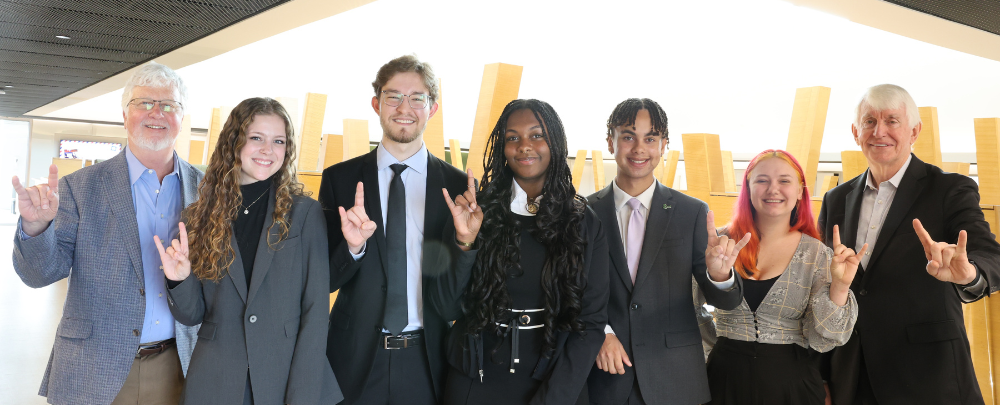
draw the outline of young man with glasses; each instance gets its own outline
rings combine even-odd
[[[197,329],[175,323],[168,306],[164,275],[153,235],[167,242],[177,237],[181,209],[197,200],[197,186],[204,174],[177,156],[172,147],[181,128],[186,89],[180,77],[167,66],[151,63],[138,68],[126,84],[122,100],[123,118],[129,142],[123,152],[111,159],[80,170],[59,179],[55,164],[50,167],[48,183],[26,188],[14,177],[21,217],[14,244],[13,267],[27,286],[39,288],[70,277],[66,302],[47,369],[39,393],[53,404],[108,403],[117,404],[177,404],[184,382],[184,374],[195,343]]]
[[[396,58],[381,67],[373,84],[372,108],[378,115],[384,133],[378,148],[367,154],[330,167],[323,172],[319,199],[326,215],[330,245],[331,291],[340,290],[330,318],[327,354],[345,397],[343,404],[387,405],[392,404],[420,405],[440,403],[446,371],[445,340],[450,320],[442,317],[444,306],[455,305],[438,299],[438,289],[460,290],[467,280],[451,280],[448,275],[469,274],[476,252],[471,250],[479,225],[471,215],[455,223],[443,190],[459,199],[474,198],[473,178],[429,153],[421,138],[428,120],[438,111],[438,83],[430,66],[410,55]]]

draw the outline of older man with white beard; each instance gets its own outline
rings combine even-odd
[[[178,157],[172,149],[181,127],[187,92],[183,81],[171,68],[151,62],[136,70],[125,86],[122,101],[123,118],[129,145],[117,156],[58,179],[56,165],[51,165],[48,183],[25,188],[15,176],[12,181],[17,194],[21,216],[14,240],[14,269],[26,285],[37,289],[68,277],[70,281],[64,311],[39,393],[53,404],[177,404],[184,384],[184,374],[193,349],[198,329],[176,324],[169,310],[163,270],[153,235],[167,242],[177,237],[181,209],[197,200],[197,186],[204,174]]]

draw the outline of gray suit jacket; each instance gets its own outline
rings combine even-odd
[[[138,346],[145,313],[144,281],[138,227],[124,151],[113,158],[70,174],[59,180],[60,203],[58,213],[52,224],[39,236],[21,241],[19,225],[15,232],[13,256],[14,268],[24,283],[33,289],[46,286],[66,277],[70,279],[64,311],[39,393],[53,404],[111,403],[121,388],[131,367]],[[197,200],[197,187],[204,173],[180,159],[181,194],[185,207]],[[176,324],[176,339],[182,366],[186,370],[194,344],[195,328]]]
[[[702,340],[692,295],[692,275],[710,304],[723,309],[733,309],[742,302],[742,281],[736,276],[734,287],[724,292],[708,280],[704,253],[707,247],[706,204],[657,183],[648,216],[635,284],[631,281],[614,206],[613,185],[588,197],[588,202],[606,227],[610,256],[610,297],[608,305],[608,321],[632,362],[634,367],[626,367],[625,375],[612,375],[594,366],[588,381],[591,404],[625,404],[636,378],[646,404],[697,404],[706,402],[710,399]]]
[[[255,404],[335,404],[343,398],[329,362],[325,356],[327,337],[327,318],[329,307],[329,261],[325,219],[319,203],[309,197],[295,196],[289,216],[289,234],[272,248],[268,243],[268,233],[272,241],[277,241],[279,227],[272,229],[276,190],[272,187],[248,291],[245,273],[235,236],[230,240],[235,256],[224,278],[216,282],[189,277],[167,293],[171,311],[179,322],[190,325],[203,324],[198,334],[199,342],[194,353],[181,404],[237,404],[243,396],[248,372],[250,377]]]

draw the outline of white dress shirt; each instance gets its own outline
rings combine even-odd
[[[619,188],[615,179],[612,184],[613,195],[619,231],[623,245],[624,251],[628,253],[627,238],[627,232],[632,211],[627,202],[633,197]],[[644,191],[635,197],[640,203],[639,211],[643,218],[648,222],[648,213],[652,203],[653,194],[658,183],[655,179],[652,184]],[[733,286],[735,282],[732,270],[728,279],[721,282],[717,282],[711,279],[707,269],[706,272],[709,281],[719,288],[724,290]],[[605,333],[615,334],[610,326],[606,324]]]

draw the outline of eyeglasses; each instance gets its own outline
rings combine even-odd
[[[166,113],[178,113],[183,107],[181,103],[173,100],[154,100],[146,98],[137,98],[129,101],[129,105],[130,105],[137,110],[142,111],[151,111],[158,103],[161,112]]]
[[[419,94],[405,95],[401,93],[393,91],[384,91],[386,90],[380,92],[385,95],[384,103],[389,106],[394,107],[400,106],[404,97],[408,99],[409,106],[413,109],[424,109],[429,104],[428,96],[425,94]]]

